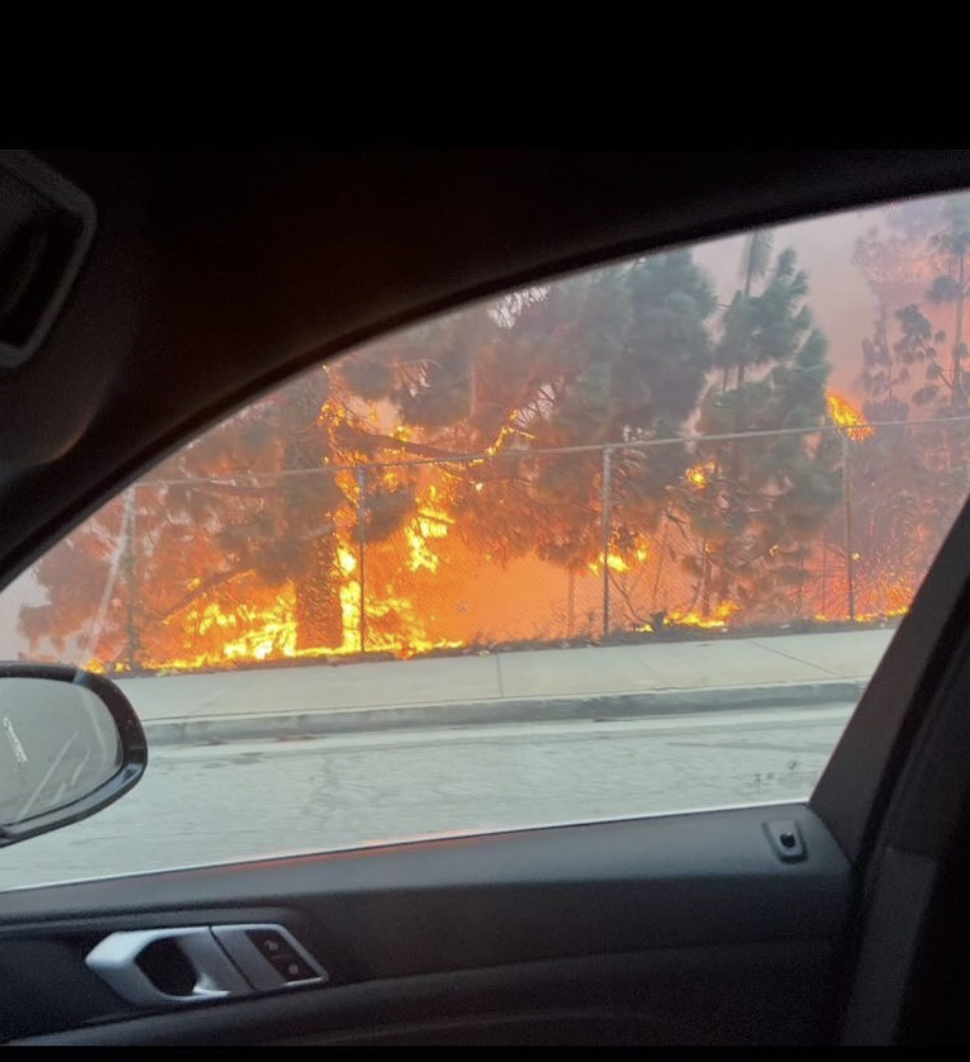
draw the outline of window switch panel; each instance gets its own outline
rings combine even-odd
[[[257,991],[269,991],[292,987],[327,983],[329,974],[286,928],[278,925],[226,925],[212,927],[212,931],[219,943]]]

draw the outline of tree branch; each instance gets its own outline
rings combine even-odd
[[[255,571],[255,566],[246,568],[215,573],[204,580],[192,591],[179,600],[176,604],[164,612],[156,615],[164,623],[173,616],[195,602],[200,597],[240,577],[251,574]]]
[[[367,439],[384,444],[383,448],[390,449],[395,449],[425,457],[438,458],[445,460],[464,460],[469,458],[483,456],[476,453],[459,452],[447,450],[428,444],[418,443],[403,439],[378,433],[367,433]]]

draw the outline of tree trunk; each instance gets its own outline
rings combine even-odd
[[[746,430],[745,403],[744,391],[746,368],[746,344],[738,352],[738,363],[736,369],[736,382],[734,420],[733,432],[740,435]],[[729,476],[732,483],[737,486],[741,478],[741,440],[735,439],[730,443],[731,454],[729,466]],[[754,276],[754,248],[753,243],[746,266],[743,296],[746,318],[750,322],[749,316],[751,293]],[[722,571],[720,593],[723,600],[729,596],[729,582],[726,571]],[[729,506],[729,510],[724,519],[731,519],[733,506]]]
[[[708,548],[708,537],[705,533],[702,543],[702,567],[700,587],[701,601],[701,616],[706,619],[710,617],[711,611],[711,603],[715,575]],[[708,489],[706,504],[706,520],[711,520],[717,510],[721,487],[721,447],[718,446],[713,473]]]
[[[962,405],[966,405],[966,397],[964,393],[962,379],[962,339],[965,296],[965,254],[961,246],[958,269],[959,273],[957,296],[957,309],[955,327],[955,340],[953,354],[953,377],[954,397]]]
[[[709,618],[711,613],[712,579],[712,568],[708,552],[706,537],[702,544],[702,568],[701,591],[701,602],[700,615],[705,619]]]
[[[326,536],[319,539],[310,546],[312,562],[308,575],[295,581],[297,636],[297,648],[301,650],[310,649],[336,649],[341,647],[344,639],[343,616],[339,591],[340,583],[335,554],[335,540],[333,536]]]
[[[124,528],[125,545],[122,563],[127,601],[126,630],[127,652],[127,665],[130,672],[140,671],[141,658],[141,642],[138,619],[139,588],[136,576],[136,553],[134,544],[135,522],[134,489],[129,489],[125,494]]]

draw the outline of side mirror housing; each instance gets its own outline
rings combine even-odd
[[[125,695],[108,678],[67,666],[0,662],[0,848],[65,826],[95,814],[133,788],[144,774],[148,761],[146,736],[135,712]]]

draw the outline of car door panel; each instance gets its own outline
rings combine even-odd
[[[50,969],[35,983],[7,982],[30,994],[8,1013],[5,1034],[12,1039],[55,1030],[51,1020],[61,1021],[59,1042],[218,1042],[336,1036],[362,1042],[378,1034],[389,1042],[466,1036],[545,1042],[559,1028],[565,1043],[580,1037],[603,1043],[604,1031],[640,1042],[808,1042],[828,1004],[850,885],[849,865],[819,819],[805,806],[783,805],[452,839],[74,884],[7,894],[0,962],[14,967],[20,949],[42,942]],[[283,924],[329,972],[329,986],[151,1013],[122,1002],[84,964],[84,955],[112,931],[254,922]],[[765,823],[794,820],[804,842],[805,859],[785,863],[769,840]],[[87,1002],[51,1017],[45,986],[72,982],[82,983]]]
[[[688,949],[597,956],[369,982],[126,1020],[99,1019],[97,1026],[12,1042],[82,1045],[301,1043],[491,1043],[494,1036],[510,1036],[508,1042],[609,1043],[810,1043],[814,1038],[819,1013],[826,1000],[830,950],[824,945],[801,942],[797,944]]]

